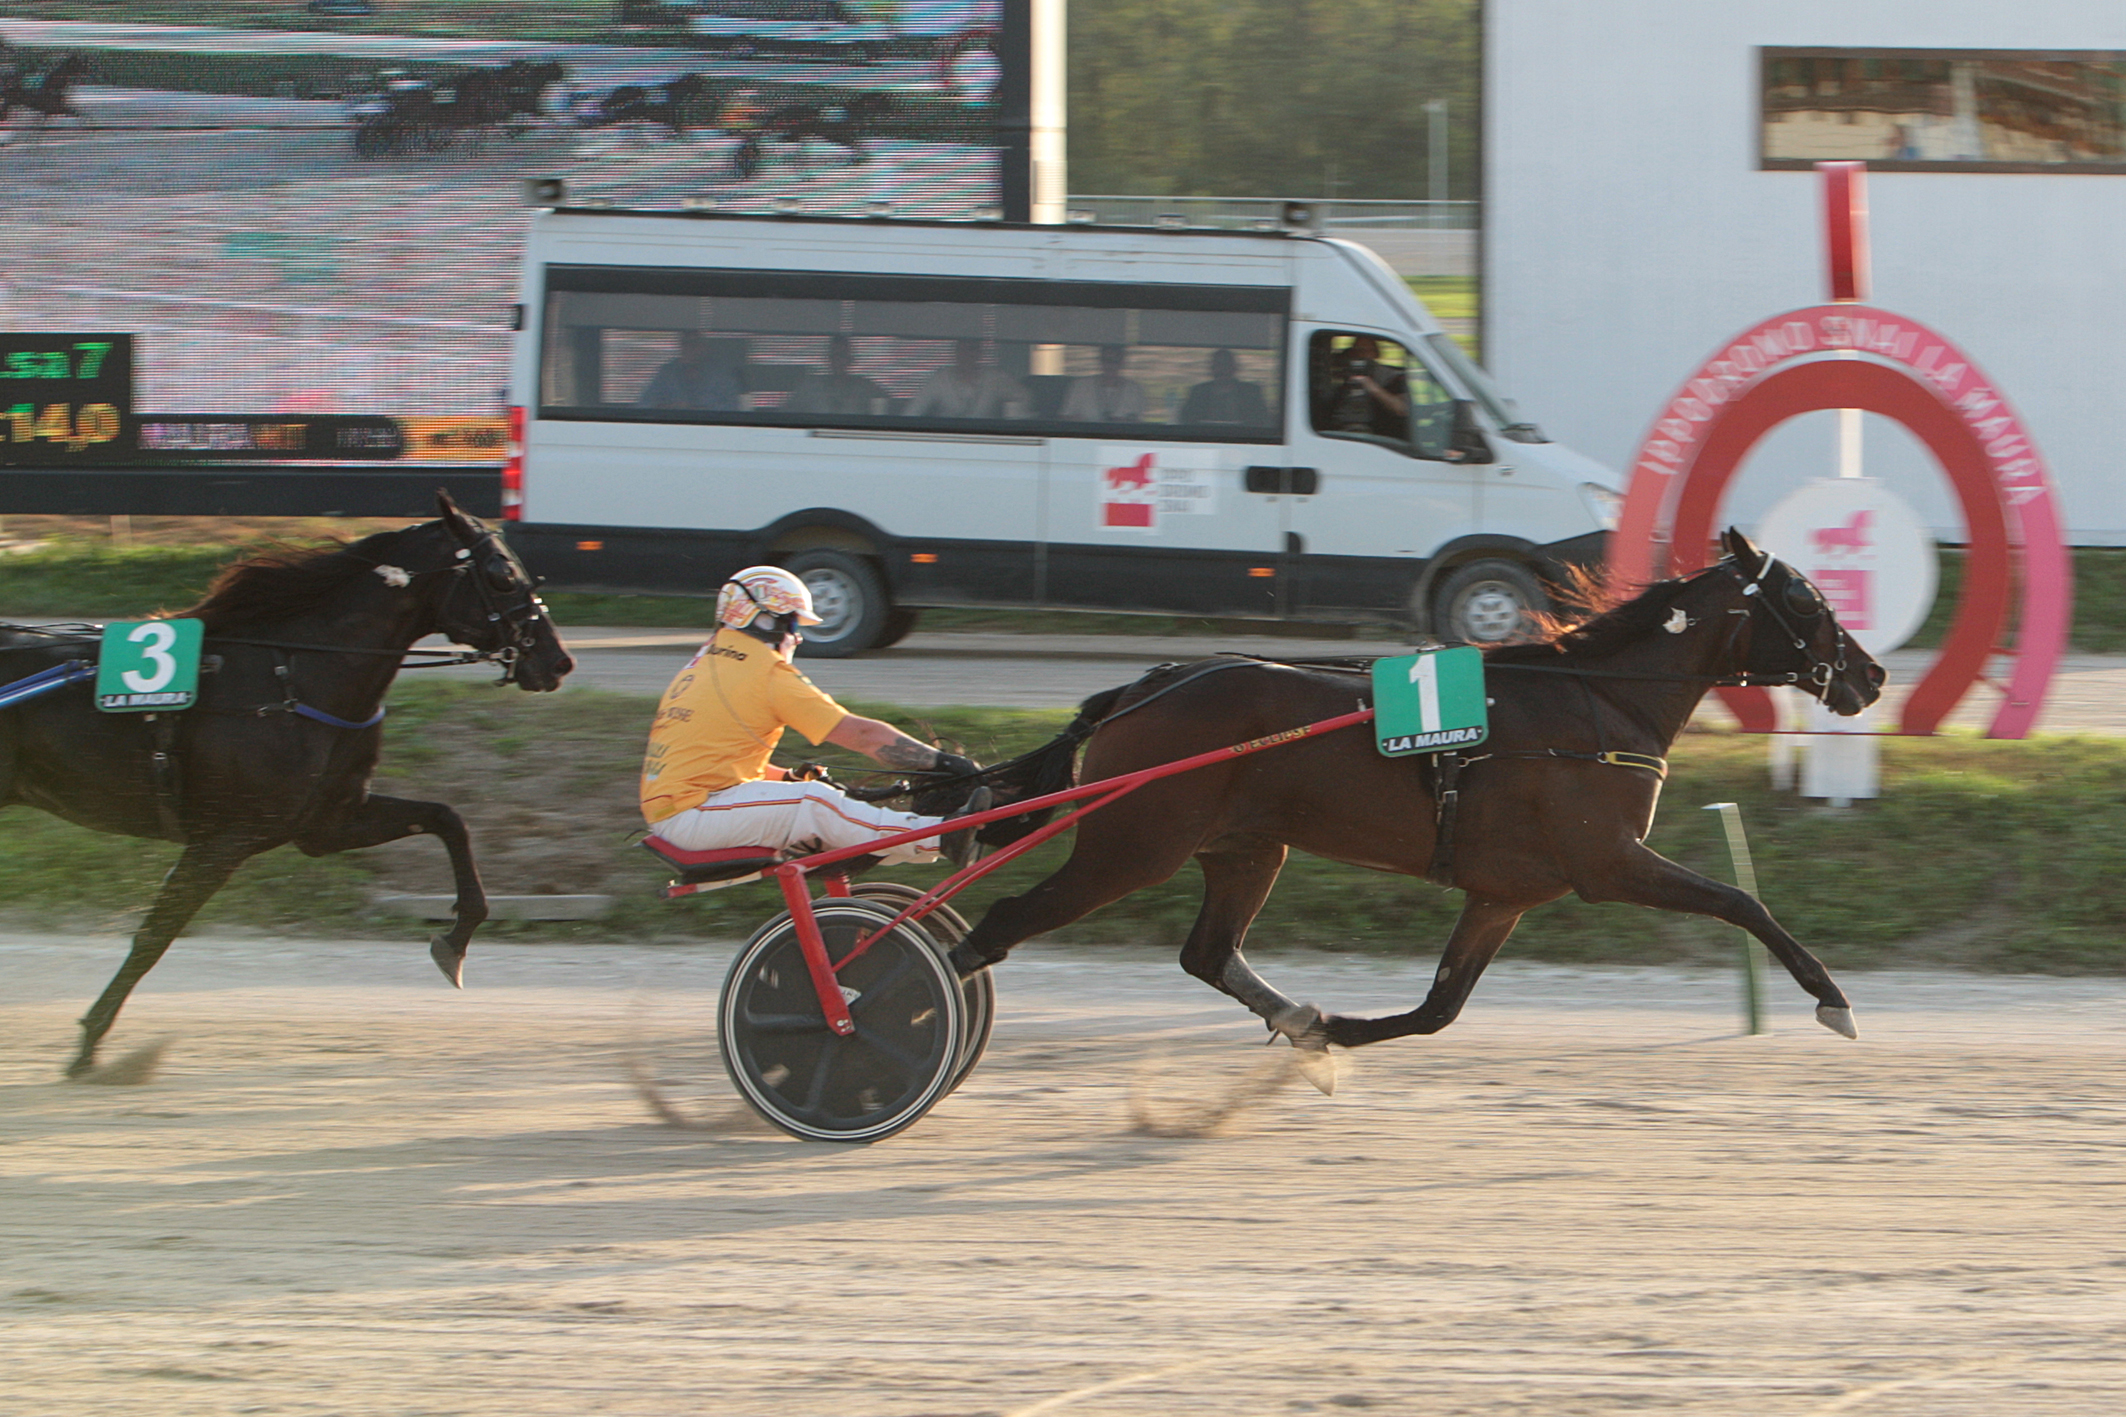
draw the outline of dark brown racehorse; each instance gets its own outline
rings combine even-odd
[[[422,834],[438,837],[450,856],[457,890],[454,924],[431,941],[431,954],[453,983],[459,982],[467,943],[488,912],[465,825],[450,806],[369,794],[381,743],[384,699],[410,645],[438,632],[505,666],[504,680],[530,691],[552,691],[573,666],[527,575],[491,530],[441,497],[442,519],[338,547],[256,557],[225,569],[201,602],[178,615],[203,620],[206,640],[197,706],[176,714],[101,714],[85,681],[0,711],[0,807],[24,803],[102,832],[179,841],[185,846],[136,933],[127,960],[82,1022],[83,1038],[69,1075],[85,1075],[127,996],[196,913],[250,856],[287,844],[316,857]],[[95,638],[58,629],[0,627],[0,684],[96,655]]]
[[[1755,934],[1817,1002],[1823,1025],[1855,1037],[1849,1002],[1820,963],[1746,893],[1673,863],[1645,846],[1670,746],[1712,684],[1796,684],[1847,716],[1878,698],[1884,671],[1848,638],[1809,581],[1729,530],[1724,560],[1695,575],[1665,582],[1546,641],[1486,652],[1491,734],[1453,776],[1457,809],[1440,811],[1441,765],[1428,757],[1382,758],[1367,724],[1155,781],[1082,821],[1068,862],[1025,894],[997,901],[952,954],[963,974],[997,963],[1017,944],[1173,875],[1193,856],[1206,878],[1203,906],[1180,957],[1186,971],[1239,1000],[1304,1051],[1353,1046],[1446,1028],[1524,912],[1572,892],[1591,902],[1619,901],[1715,917]],[[1291,849],[1370,869],[1432,877],[1467,897],[1425,1001],[1413,1011],[1380,1019],[1326,1014],[1275,991],[1242,958],[1242,942]],[[997,770],[1001,800],[1061,786],[1076,742],[1086,740],[1081,778],[1099,780],[1339,715],[1370,700],[1370,680],[1360,668],[1224,660],[1169,668],[1087,701],[1076,725],[1048,747]],[[1031,828],[1019,817],[984,835],[993,845]]]
[[[39,127],[62,115],[79,119],[83,116],[71,104],[73,87],[89,75],[90,66],[85,54],[69,53],[45,70],[25,78],[15,71],[0,81],[0,122],[4,122],[17,106],[39,114]]]

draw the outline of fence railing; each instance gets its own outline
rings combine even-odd
[[[1331,232],[1340,228],[1474,230],[1478,224],[1478,203],[1472,200],[1336,200],[1301,198],[1156,197],[1137,195],[1072,194],[1066,204],[1072,220],[1102,224],[1146,226],[1172,224],[1176,217],[1189,227],[1216,229],[1277,229],[1286,201],[1302,201],[1312,208],[1315,222]]]

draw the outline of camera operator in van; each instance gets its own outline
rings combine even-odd
[[[716,631],[668,687],[651,728],[641,776],[641,807],[652,834],[687,851],[749,846],[810,851],[855,846],[986,809],[992,803],[989,788],[976,785],[948,816],[921,816],[851,800],[816,770],[792,773],[769,762],[785,728],[794,727],[813,744],[832,743],[864,754],[889,768],[962,777],[980,770],[972,761],[922,743],[883,722],[850,714],[792,665],[800,624],[817,624],[809,591],[800,577],[780,567],[758,566],[739,571],[719,592]],[[955,865],[966,865],[977,853],[972,828],[894,847],[882,853],[886,864],[933,862],[942,854]]]
[[[1348,347],[1329,356],[1325,379],[1326,407],[1318,413],[1317,424],[1326,432],[1361,433],[1400,440],[1407,436],[1409,406],[1406,374],[1402,369],[1382,363],[1378,341],[1370,335],[1356,335]]]

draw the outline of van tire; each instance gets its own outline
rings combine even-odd
[[[1521,563],[1499,559],[1483,559],[1455,568],[1442,579],[1432,597],[1431,632],[1444,641],[1487,645],[1526,640],[1536,633],[1539,617],[1549,614],[1552,604],[1535,574]]]
[[[889,614],[873,647],[886,648],[897,644],[916,628],[921,616],[921,610],[896,606]]]
[[[804,627],[797,654],[810,658],[840,658],[858,654],[880,644],[894,609],[877,569],[867,560],[844,552],[825,548],[813,548],[782,557],[778,563],[801,578],[810,590],[821,625]]]

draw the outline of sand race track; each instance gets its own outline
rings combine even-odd
[[[1736,1038],[1731,977],[1669,970],[1498,967],[1452,1031],[1352,1055],[1333,1100],[1297,1084],[1273,1091],[1227,1136],[1180,1138],[1133,1130],[1131,1089],[1169,1122],[1275,1059],[1245,1014],[1145,951],[1032,946],[1003,970],[997,1041],[967,1085],[909,1133],[871,1149],[801,1145],[737,1116],[708,1031],[728,948],[476,944],[466,994],[443,986],[417,944],[185,939],[129,1006],[111,1052],[174,1038],[160,1078],[133,1088],[58,1083],[73,1018],[119,959],[118,942],[0,937],[0,1415],[387,1414],[756,1414],[860,1417],[1325,1413],[2001,1417],[2126,1411],[2126,982],[1890,974],[1848,976],[1864,1036],[1854,1045],[1810,1024],[1799,993],[1775,980],[1773,1035]],[[1428,971],[1415,963],[1272,954],[1264,971],[1293,993],[1345,1009],[1413,1001]],[[635,1046],[702,1129],[661,1126],[630,1090],[622,1063]]]

